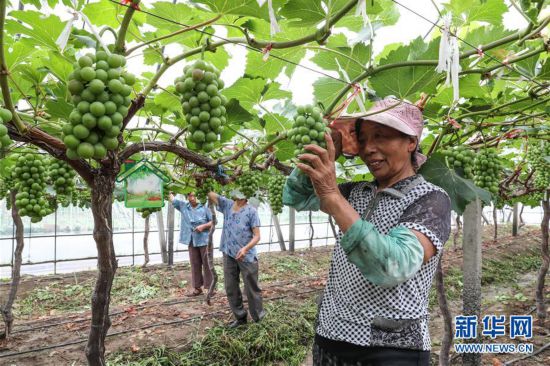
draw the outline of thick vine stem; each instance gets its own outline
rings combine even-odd
[[[216,161],[181,146],[160,141],[149,141],[151,142],[136,143],[129,146],[120,153],[118,158],[121,163],[132,155],[144,150],[149,151],[163,151],[170,152],[194,164],[210,171],[217,172],[218,165]]]
[[[4,27],[5,23],[7,0],[0,0],[0,87],[1,89],[5,107],[11,111],[13,116],[12,122],[17,128],[18,132],[24,133],[27,131],[27,127],[21,120],[16,111],[11,98],[8,79],[9,71],[7,67],[4,50]]]
[[[117,53],[123,54],[125,50],[125,39],[128,28],[132,17],[136,9],[134,7],[139,5],[140,0],[132,0],[134,6],[128,6],[120,27],[115,45],[114,52]]]

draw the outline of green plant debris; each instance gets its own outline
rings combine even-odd
[[[302,364],[311,346],[314,335],[314,321],[317,311],[317,307],[314,301],[309,300],[296,306],[293,302],[280,300],[266,305],[267,316],[259,323],[250,323],[246,326],[235,329],[227,329],[223,324],[219,322],[207,331],[203,338],[198,340],[182,352],[176,352],[163,347],[150,350],[135,354],[121,354],[113,355],[108,363],[109,366],[118,366],[122,365],[137,366],[153,365],[166,366],[179,365],[183,366],[208,365],[214,366],[231,365],[282,365],[297,366]]]

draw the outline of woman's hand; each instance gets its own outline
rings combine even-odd
[[[335,202],[340,195],[336,180],[335,166],[334,162],[335,158],[335,147],[331,136],[325,132],[325,138],[327,145],[327,150],[317,145],[305,145],[304,149],[313,152],[304,154],[298,156],[299,159],[308,163],[309,165],[302,163],[297,163],[296,166],[310,178],[316,193],[320,200],[321,206],[321,210],[327,213],[331,211],[331,203]]]

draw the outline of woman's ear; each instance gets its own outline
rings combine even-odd
[[[408,152],[412,152],[411,153],[416,150],[418,142],[417,143],[417,138],[413,136],[410,136],[409,139],[410,141],[408,147]]]

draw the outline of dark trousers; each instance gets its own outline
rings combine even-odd
[[[258,321],[264,316],[263,307],[263,302],[260,289],[258,283],[258,261],[250,262],[238,261],[224,253],[223,258],[225,290],[229,304],[234,315],[237,320],[242,320],[247,318],[247,312],[243,305],[242,293],[240,287],[240,276],[242,277],[247,298],[250,315],[254,321]]]
[[[364,347],[353,345],[349,343],[336,341],[332,347],[333,348],[330,352],[324,348],[319,344],[320,340],[318,335],[316,335],[313,347],[313,365],[316,366],[430,366],[430,351],[425,351],[413,350],[385,347]]]
[[[191,243],[189,246],[189,255],[191,266],[192,287],[196,289],[200,289],[204,285],[205,289],[209,288],[212,281],[212,275],[208,267],[208,259],[207,257],[208,253],[207,246],[195,247]]]

